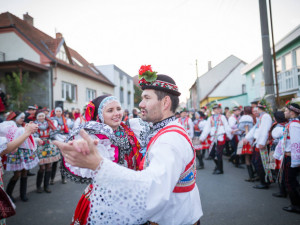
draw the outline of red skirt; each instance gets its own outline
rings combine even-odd
[[[79,201],[75,210],[74,216],[73,216],[71,225],[86,225],[87,223],[88,218],[90,210],[90,195],[93,188],[93,186],[91,183],[85,190]]]
[[[248,143],[243,145],[241,154],[243,155],[246,154],[252,154],[253,152],[253,147],[249,144],[251,143]]]
[[[195,149],[196,150],[204,150],[209,149],[210,146],[212,142],[211,139],[210,135],[208,135],[208,137],[204,141],[199,144],[201,145],[195,146],[194,145]]]

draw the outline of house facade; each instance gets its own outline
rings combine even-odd
[[[210,69],[204,74],[199,77],[195,82],[190,89],[190,104],[192,107],[197,106],[197,98],[201,107],[222,99],[231,97],[230,101],[237,102],[241,105],[244,104],[244,98],[240,98],[234,99],[234,96],[238,96],[246,93],[246,77],[241,75],[241,70],[246,64],[245,62],[233,55],[231,55],[221,62],[214,67]]]
[[[38,106],[47,107],[51,109],[57,105],[61,105],[66,109],[78,108],[83,109],[84,105],[90,100],[101,94],[106,93],[113,94],[114,88],[114,84],[105,77],[94,65],[89,63],[77,52],[68,46],[61,33],[57,33],[55,39],[36,28],[33,23],[33,18],[28,13],[23,15],[23,20],[8,12],[0,14],[0,79],[5,78],[15,72],[21,77],[28,73],[31,86],[26,93],[29,105],[37,104]],[[0,84],[2,90],[6,91],[5,84]]]
[[[134,85],[133,78],[118,67],[116,65],[110,64],[112,65],[101,65],[96,68],[100,71],[115,85],[114,90],[114,95],[119,98],[121,105],[123,109],[128,109],[131,113],[134,107]]]
[[[276,55],[276,65],[278,82],[279,96],[281,107],[288,100],[292,98],[296,98],[300,97],[300,30],[300,25],[299,25],[283,38],[275,45]],[[246,87],[248,95],[248,103],[254,100],[257,100],[263,97],[265,93],[263,71],[263,61],[262,56],[251,63],[247,65],[242,69],[242,74],[246,75]],[[276,85],[275,70],[273,69],[274,88],[276,93]]]

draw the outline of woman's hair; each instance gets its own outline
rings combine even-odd
[[[252,107],[250,106],[245,106],[244,109],[244,114],[247,115],[252,115]]]
[[[289,121],[285,118],[284,113],[283,111],[277,111],[274,113],[274,117],[277,123],[283,123]]]

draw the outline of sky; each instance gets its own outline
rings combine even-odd
[[[182,95],[179,100],[184,101],[189,97],[189,89],[196,80],[196,59],[198,63],[198,76],[204,75],[208,68],[208,61],[212,62],[213,67],[232,54],[249,64],[262,54],[260,19],[259,12],[259,0],[83,0],[0,0],[0,13],[8,11],[20,18],[27,12],[34,18],[34,26],[54,38],[56,32],[62,33],[68,46],[80,53],[87,61],[96,65],[114,64],[130,75],[136,75],[141,65],[152,65],[153,70],[161,74],[170,75],[176,82]],[[271,0],[275,43],[279,41],[300,23],[300,0]]]

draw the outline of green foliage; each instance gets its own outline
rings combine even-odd
[[[157,78],[157,72],[146,71],[142,74],[144,75],[139,75],[139,81],[142,77],[143,78],[148,82],[152,82],[156,80]]]
[[[25,97],[24,95],[29,89],[31,85],[29,82],[29,76],[28,72],[22,74],[22,79],[20,75],[15,72],[11,73],[13,74],[8,74],[0,81],[5,84],[7,96],[7,102],[10,110],[16,111],[17,110],[24,111],[27,107],[27,103],[30,98],[29,97]]]
[[[135,85],[134,86],[134,106],[138,108],[139,106],[139,104],[142,100],[142,96],[141,98],[142,93],[142,89]]]

